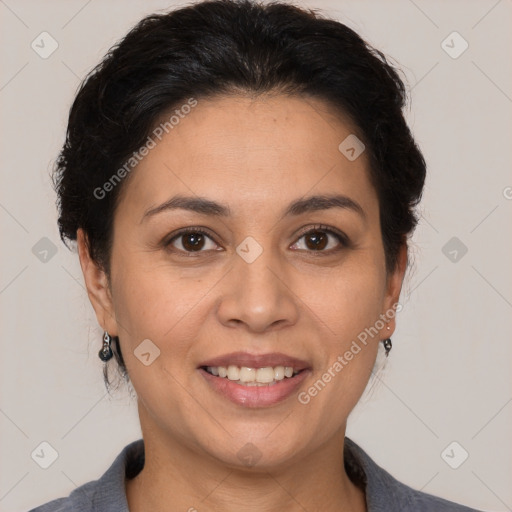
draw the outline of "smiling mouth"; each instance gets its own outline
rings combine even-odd
[[[201,366],[200,368],[213,376],[231,381],[236,384],[244,386],[270,386],[275,385],[282,381],[290,379],[303,372],[304,369],[301,370],[286,366],[282,366],[255,368],[242,366],[230,365],[228,366]]]

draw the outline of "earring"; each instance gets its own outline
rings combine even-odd
[[[113,357],[113,353],[111,348],[111,344],[112,338],[108,333],[106,330],[104,333],[103,341],[103,345],[102,349],[98,352],[99,357],[102,361],[106,362],[112,358]]]
[[[388,339],[383,340],[383,344],[385,349],[385,354],[387,358],[392,347],[392,343],[390,338],[386,338]]]

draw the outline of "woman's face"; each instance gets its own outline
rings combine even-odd
[[[118,335],[128,372],[138,396],[141,423],[144,435],[173,441],[203,457],[210,457],[229,465],[241,466],[255,458],[261,467],[275,467],[302,459],[335,437],[343,439],[347,417],[365,389],[375,362],[379,341],[393,334],[394,320],[383,327],[385,315],[398,300],[407,255],[403,249],[396,273],[386,274],[376,190],[370,185],[366,152],[354,160],[349,141],[338,147],[353,131],[324,103],[316,99],[267,95],[256,100],[230,97],[199,101],[147,154],[128,178],[115,214],[111,267],[111,292],[107,289],[105,275],[89,261],[80,235],[80,256],[90,296],[101,326],[112,335]],[[274,379],[284,372],[276,366],[289,366],[305,370],[293,378],[285,377],[272,386],[245,386],[235,383],[236,368],[225,378],[209,374],[203,367],[210,362],[215,366],[241,366],[244,378],[273,379],[268,369],[258,373],[247,368],[274,367]],[[157,208],[177,196],[188,199],[190,208]],[[338,197],[338,204],[312,200],[312,196]],[[207,234],[178,234],[178,230],[199,228]],[[199,199],[211,202],[193,210]]]

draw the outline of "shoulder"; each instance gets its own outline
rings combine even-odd
[[[98,492],[98,480],[87,483],[77,488],[67,497],[58,498],[32,509],[28,512],[68,512],[75,511],[79,512],[94,511],[94,502]]]
[[[375,463],[365,451],[352,440],[345,438],[345,463],[347,470],[351,467],[351,471],[363,475],[368,512],[381,512],[393,510],[393,512],[482,512],[475,509],[429,494],[416,490],[400,482],[389,473]]]
[[[102,511],[117,512],[129,512],[126,498],[125,483],[125,478],[133,476],[140,470],[144,460],[144,449],[143,440],[139,439],[125,446],[105,473],[98,479],[84,484],[72,491],[69,496],[55,499],[30,510],[29,512],[98,512]]]
[[[408,494],[407,498],[410,503],[410,511],[423,512],[482,512],[470,507],[450,501],[425,493],[412,489],[402,484],[406,488],[405,490]]]

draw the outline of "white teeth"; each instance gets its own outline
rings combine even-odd
[[[239,380],[240,376],[240,369],[234,365],[230,365],[227,370],[227,376],[229,380],[235,380],[233,381]]]
[[[283,380],[285,376],[285,370],[283,366],[278,366],[274,368],[274,378],[276,381]]]
[[[250,382],[254,382],[256,379],[257,372],[255,368],[241,367],[240,369],[239,380],[242,382],[248,383]]]
[[[286,367],[282,366],[258,368],[240,367],[233,365],[226,367],[222,366],[216,367],[208,366],[206,369],[210,374],[234,381],[238,381],[239,384],[249,385],[268,384],[274,384],[278,381],[292,377],[299,372],[291,367]]]
[[[265,368],[261,368],[256,371],[256,381],[262,383],[269,383],[273,381],[274,379],[274,369],[271,367],[263,367]]]

